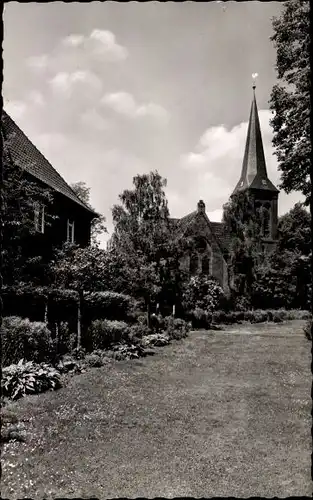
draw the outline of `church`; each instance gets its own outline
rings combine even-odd
[[[230,238],[225,232],[222,222],[211,222],[206,214],[205,203],[201,199],[197,205],[196,210],[180,219],[173,219],[175,231],[177,238],[186,238],[193,243],[190,251],[186,252],[181,261],[181,267],[192,275],[202,273],[214,276],[221,284],[226,292],[228,288],[228,274],[227,257]],[[253,85],[253,96],[242,166],[240,177],[231,196],[240,191],[248,193],[253,198],[255,210],[262,208],[264,214],[263,249],[268,251],[275,245],[278,219],[278,190],[268,178],[255,93],[255,85]]]

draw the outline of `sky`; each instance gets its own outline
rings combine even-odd
[[[68,183],[85,182],[91,189],[90,201],[95,210],[105,216],[108,234],[101,236],[103,247],[112,231],[111,209],[124,189],[131,189],[133,176],[156,170],[168,181],[166,190],[171,217],[179,218],[196,209],[199,198],[205,201],[207,214],[212,221],[221,221],[223,207],[239,179],[252,97],[252,73],[258,73],[256,93],[269,179],[278,186],[280,174],[272,146],[271,114],[268,103],[272,87],[276,83],[275,50],[270,39],[272,32],[271,18],[280,14],[282,7],[280,2],[250,2],[167,3],[152,2],[30,3],[9,2],[5,5],[3,54],[4,66],[3,98],[4,108]],[[304,200],[299,192],[286,195],[282,191],[279,196],[279,215],[286,213],[296,202]]]

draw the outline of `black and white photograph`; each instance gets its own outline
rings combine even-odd
[[[3,66],[1,126],[2,158],[1,193],[1,497],[6,499],[115,498],[311,497],[312,491],[312,372],[312,263],[310,99],[310,4],[309,0],[168,2],[5,2],[2,6],[3,30]]]

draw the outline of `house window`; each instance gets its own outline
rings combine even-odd
[[[34,211],[34,219],[35,231],[36,231],[43,234],[44,233],[45,219],[45,214],[44,205],[40,204],[36,204]]]
[[[74,221],[68,219],[67,224],[67,242],[72,243],[74,243]]]

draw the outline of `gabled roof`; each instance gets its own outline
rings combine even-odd
[[[260,125],[255,94],[255,86],[253,86],[253,97],[250,114],[247,136],[241,174],[240,178],[233,193],[244,190],[248,188],[253,189],[258,189],[275,192],[279,192],[269,179],[267,173],[265,158]]]
[[[200,211],[199,208],[200,201],[198,204],[198,209],[188,214],[180,219],[171,219],[172,222],[175,228],[176,237],[181,238],[186,232],[188,228],[196,219],[198,214],[201,213],[203,214],[210,228],[212,233],[224,254],[228,250],[230,238],[226,233],[224,229],[224,224],[221,222],[211,222],[205,212],[205,206],[203,202]]]
[[[34,145],[22,131],[9,115],[3,109],[2,113],[1,126],[4,140],[9,140],[8,145],[8,152],[14,164],[27,172],[34,177],[47,185],[51,188],[65,196],[82,207],[95,217],[99,216],[83,202],[79,198],[68,184],[43,155]]]

